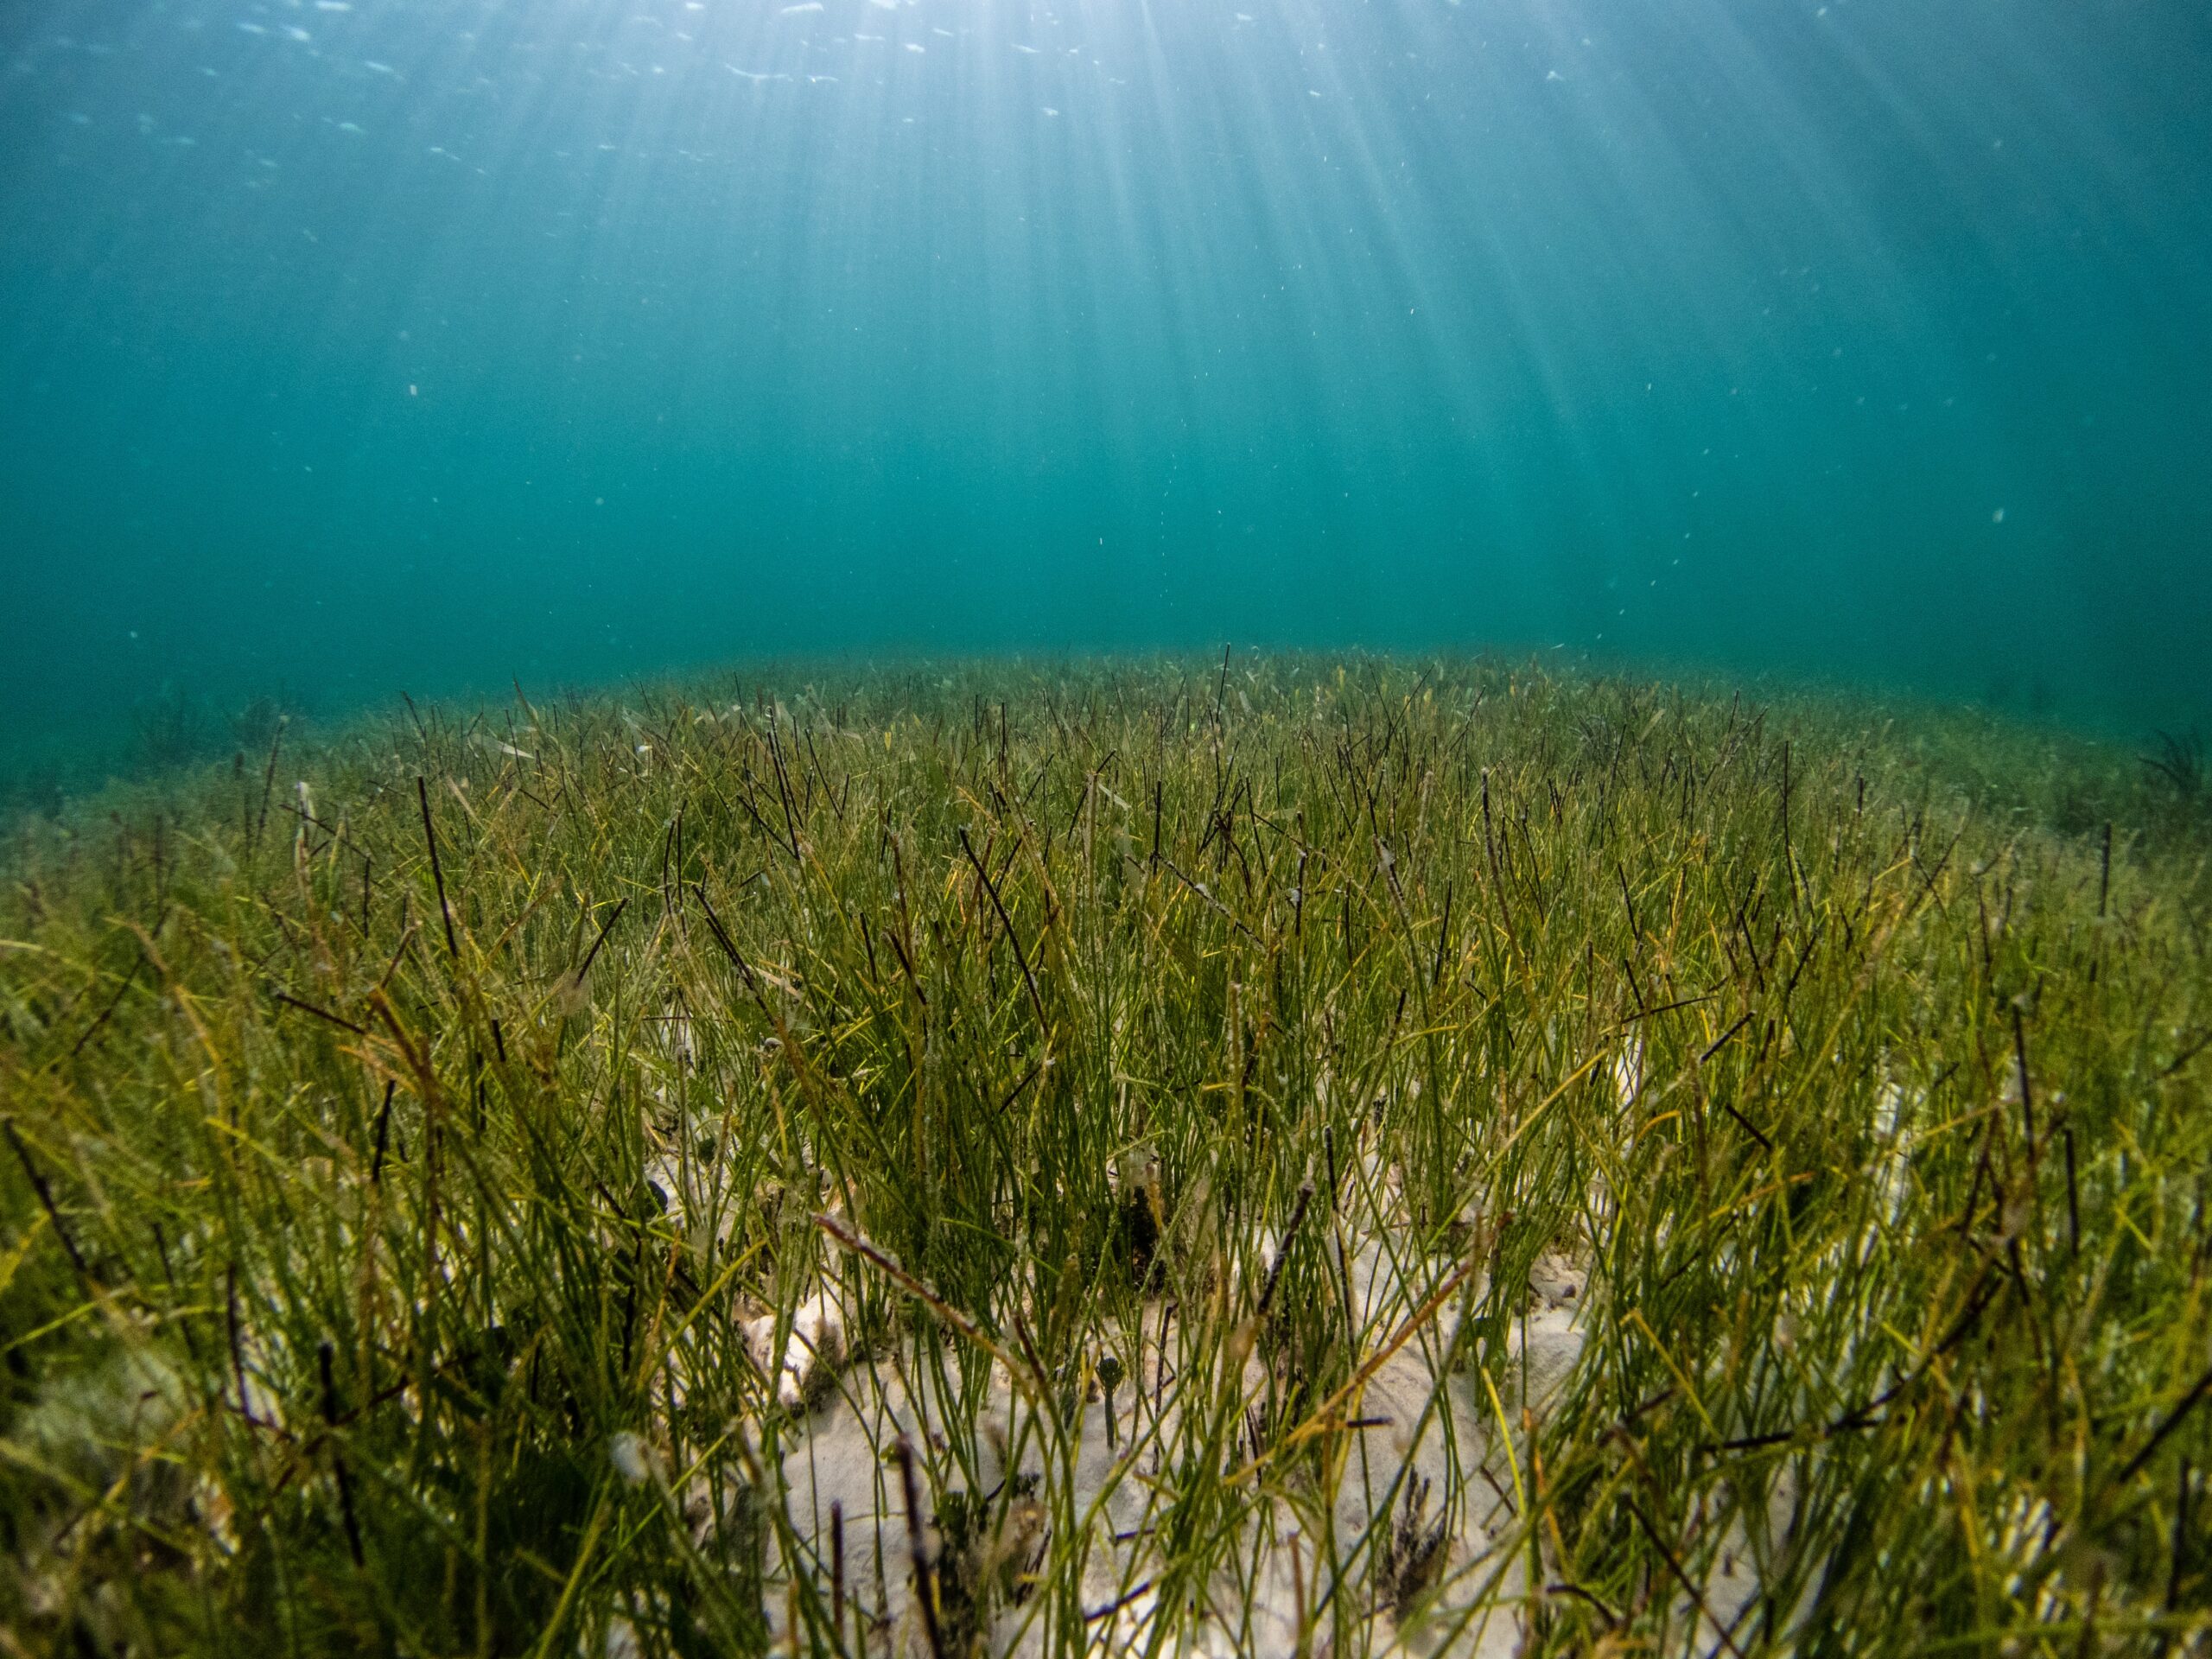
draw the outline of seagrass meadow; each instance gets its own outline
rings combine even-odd
[[[1212,661],[812,666],[484,709],[421,709],[126,785],[10,828],[0,912],[0,1652],[29,1654],[558,1655],[2183,1653],[2212,1630],[2212,1345],[2207,830],[2195,750],[2135,755],[1956,715],[1547,671],[1522,663],[1233,655]]]

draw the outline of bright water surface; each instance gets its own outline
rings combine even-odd
[[[1290,645],[1485,645],[1867,680],[2134,730],[2211,720],[2212,9],[2177,0],[6,0],[0,33],[0,747],[92,753],[167,690],[215,715],[259,692],[331,711],[416,695],[601,679],[761,652]]]

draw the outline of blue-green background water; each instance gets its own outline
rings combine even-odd
[[[98,746],[168,687],[219,708],[263,690],[332,710],[416,693],[600,679],[760,652],[1299,645],[1510,646],[1859,679],[2137,730],[2211,715],[2212,9],[2196,0],[9,0],[0,37],[0,747]]]

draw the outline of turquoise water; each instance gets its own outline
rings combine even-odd
[[[0,683],[10,746],[97,747],[165,696],[217,712],[262,694],[330,711],[420,695],[599,680],[760,653],[1268,645],[1480,647],[1821,675],[2139,731],[2212,715],[2205,645],[2212,611],[2212,11],[2179,0],[836,0],[789,6],[737,0],[12,0],[0,15]]]

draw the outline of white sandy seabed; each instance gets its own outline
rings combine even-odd
[[[1508,1656],[1522,1649],[1533,1552],[1517,1518],[1525,1501],[1528,1433],[1565,1382],[1583,1347],[1587,1277],[1570,1256],[1548,1255],[1536,1263],[1495,1388],[1471,1364],[1450,1365],[1462,1308],[1481,1305],[1483,1279],[1421,1315],[1455,1264],[1409,1261],[1395,1174],[1368,1160],[1352,1184],[1371,1200],[1308,1224],[1327,1226],[1368,1379],[1344,1406],[1329,1476],[1304,1484],[1295,1502],[1232,1484],[1213,1515],[1195,1521],[1178,1501],[1178,1471],[1210,1448],[1227,1471],[1249,1465],[1255,1442],[1247,1433],[1207,1433],[1192,1412],[1255,1421],[1271,1388],[1262,1357],[1192,1352],[1171,1305],[1154,1299],[1126,1343],[1112,1404],[1090,1373],[1060,1442],[1051,1448],[1005,1361],[970,1363],[969,1404],[947,1409],[957,1380],[912,1375],[912,1352],[849,1353],[844,1281],[818,1287],[783,1325],[768,1314],[747,1323],[747,1341],[763,1370],[775,1375],[790,1420],[779,1440],[789,1543],[769,1542],[767,1613],[775,1644],[791,1651],[787,1582],[794,1567],[822,1586],[830,1579],[834,1513],[844,1539],[846,1651],[927,1657],[897,1446],[913,1448],[924,1553],[946,1598],[992,1584],[982,1646],[995,1656],[1039,1653],[1052,1649],[1193,1655],[1319,1656],[1332,1652]],[[1700,1573],[1699,1594],[1665,1586],[1675,1651],[1722,1649],[1753,1606],[1758,1583],[1740,1521],[1732,1520]],[[1021,1594],[1022,1573],[1046,1549],[1082,1553],[1080,1610]],[[1197,1582],[1173,1541],[1196,1523],[1234,1542],[1211,1553],[1219,1569]],[[707,1547],[716,1496],[697,1481],[672,1494]],[[940,1527],[952,1491],[978,1493],[984,1521],[949,1539]],[[1788,1524],[1787,1483],[1779,1483],[1768,1511],[1770,1537]],[[610,1656],[634,1650],[635,1634],[619,1622],[606,1635]],[[664,1187],[686,1210],[683,1172],[662,1165]],[[1076,1517],[1072,1536],[1052,1536],[1054,1515]],[[1539,1596],[1577,1594],[1576,1587],[1541,1584]],[[1078,1645],[1065,1632],[1079,1611],[1085,1633]]]

